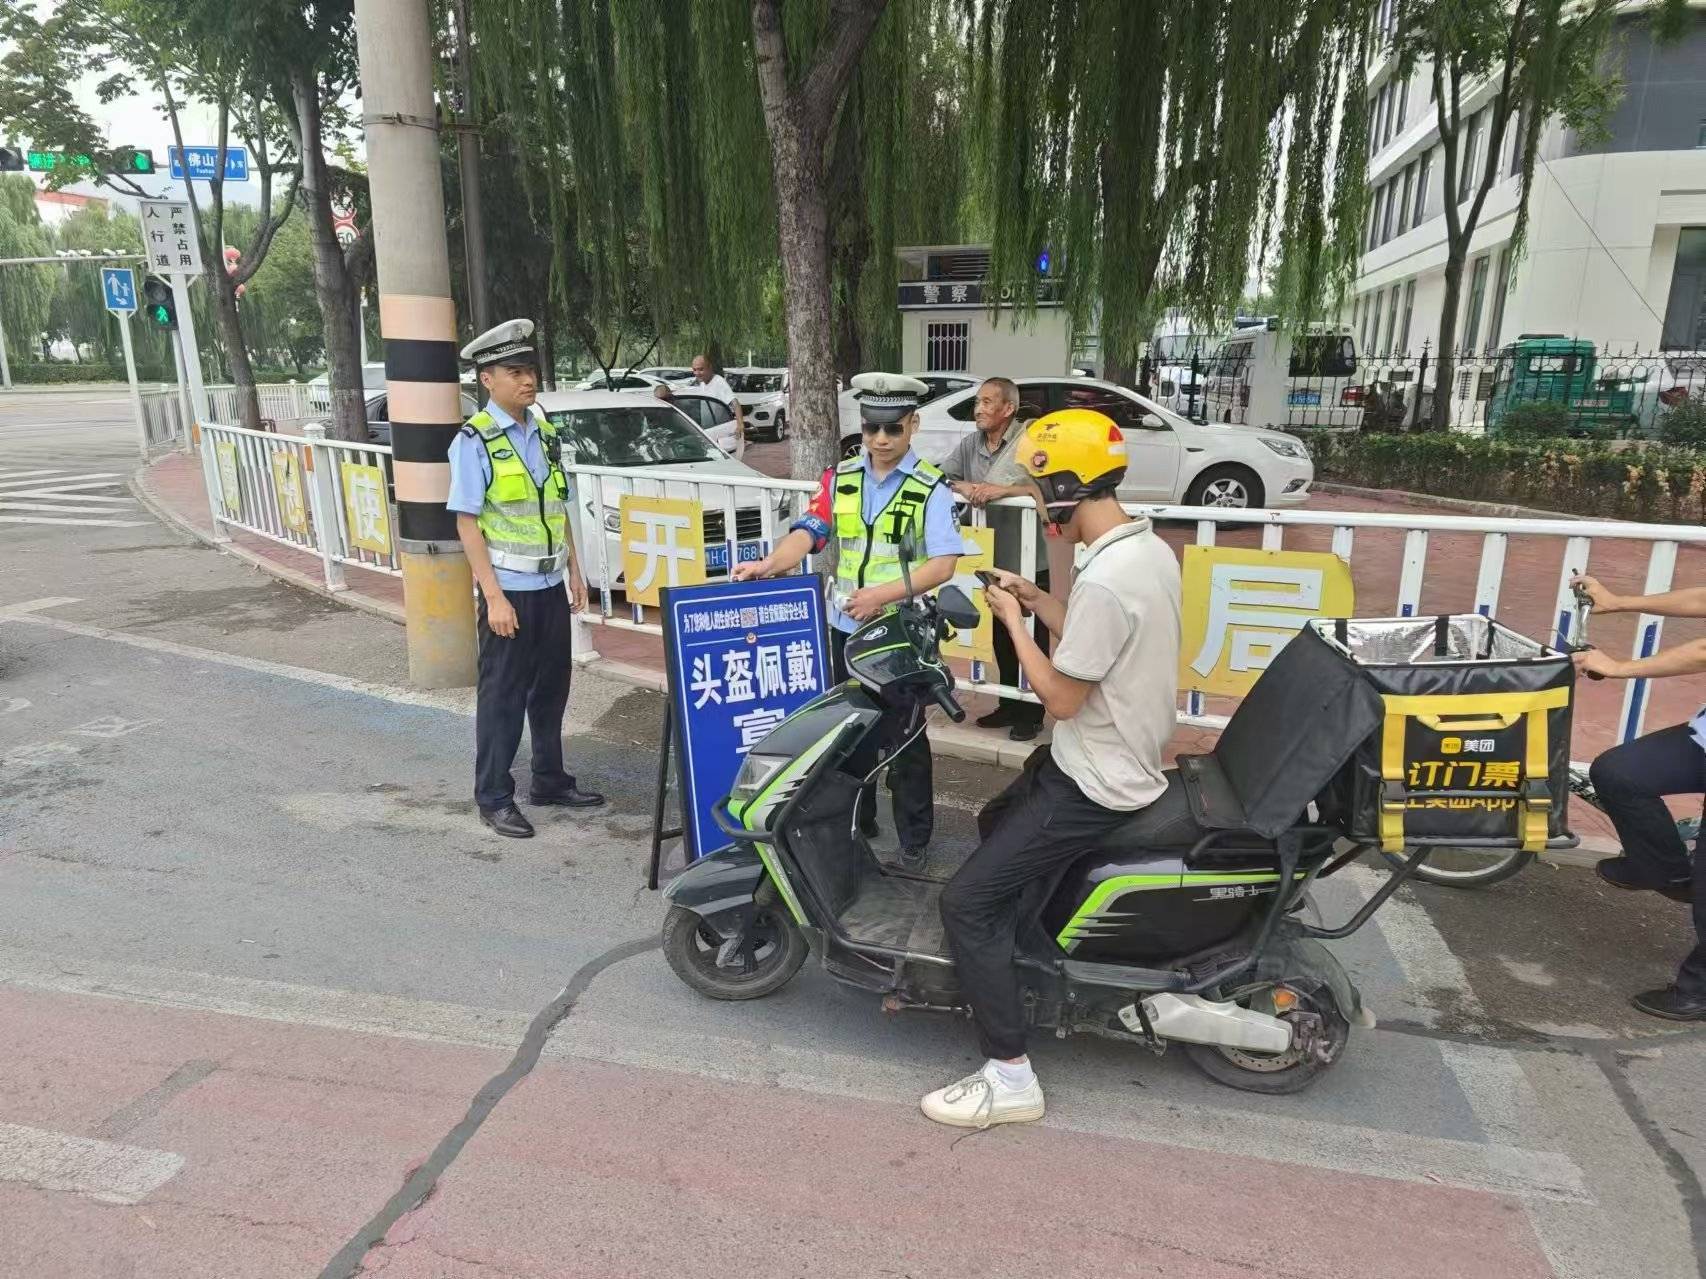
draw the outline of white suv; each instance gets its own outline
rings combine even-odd
[[[1090,408],[1108,415],[1121,427],[1128,450],[1127,476],[1118,493],[1123,501],[1251,508],[1298,505],[1306,500],[1315,471],[1304,441],[1279,431],[1219,423],[1197,424],[1132,391],[1110,382],[1083,377],[1017,378],[1021,402],[1018,418],[1022,423],[1063,408]],[[975,425],[976,384],[927,403],[920,410],[921,425],[913,447],[920,456],[940,463]]]

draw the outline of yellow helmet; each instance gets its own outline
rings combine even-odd
[[[1089,408],[1070,408],[1052,412],[1031,423],[1019,444],[1020,460],[1039,485],[1053,524],[1065,525],[1079,501],[1115,491],[1126,474],[1126,446],[1120,429],[1110,416]]]

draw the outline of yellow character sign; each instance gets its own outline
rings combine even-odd
[[[979,613],[979,623],[975,629],[958,633],[954,641],[943,646],[945,656],[990,663],[994,662],[993,639],[993,620],[980,582],[975,576],[976,571],[993,569],[994,530],[986,527],[967,527],[961,529],[964,551],[957,564],[952,584],[958,586],[969,596]],[[992,680],[997,676],[990,670],[983,678]]]
[[[384,472],[380,467],[344,462],[341,469],[348,537],[352,546],[368,550],[380,556],[389,555],[391,548],[388,499]]]
[[[242,498],[238,457],[235,443],[225,440],[216,440],[215,448],[221,504],[228,513],[234,516],[241,515]]]
[[[272,453],[271,462],[280,513],[285,527],[300,536],[308,537],[309,525],[301,473],[295,453],[288,450],[277,450]]]
[[[701,503],[691,500],[623,494],[620,499],[620,532],[622,568],[629,603],[657,606],[660,587],[702,584],[707,579]]]
[[[1273,551],[1206,546],[1185,547],[1182,586],[1183,620],[1180,687],[1211,694],[1243,695],[1282,648],[1310,619],[1320,616],[1343,617],[1354,616],[1354,591],[1349,565],[1330,553]]]

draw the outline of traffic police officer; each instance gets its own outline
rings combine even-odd
[[[830,604],[831,652],[837,679],[847,679],[844,652],[847,635],[907,597],[900,556],[903,537],[917,542],[924,562],[908,564],[913,591],[920,594],[949,582],[964,548],[954,517],[951,492],[939,468],[918,458],[910,447],[918,426],[917,405],[930,388],[918,379],[892,374],[868,373],[853,377],[851,387],[859,392],[864,444],[861,454],[826,470],[808,509],[765,559],[736,568],[735,579],[763,577],[792,571],[808,553],[820,552],[833,534],[839,553]],[[924,732],[905,742],[910,710],[889,707],[879,736],[886,751],[900,750],[887,771],[903,865],[914,868],[924,863],[933,827],[932,756]],[[876,833],[874,792],[867,790],[860,798],[859,819],[866,836]]]
[[[586,607],[586,588],[578,568],[568,517],[571,489],[562,465],[559,435],[535,404],[539,380],[531,320],[517,319],[498,324],[462,348],[462,358],[473,363],[490,398],[486,408],[474,414],[451,442],[449,509],[457,514],[457,530],[479,589],[475,796],[482,822],[502,836],[530,838],[535,829],[515,805],[512,770],[525,718],[531,737],[532,804],[590,807],[604,803],[603,796],[582,790],[563,765],[562,725],[571,676],[571,613]]]

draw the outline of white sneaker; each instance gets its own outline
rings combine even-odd
[[[1024,1089],[1007,1089],[980,1071],[922,1097],[920,1107],[927,1118],[949,1126],[983,1129],[995,1124],[1041,1120],[1044,1114],[1044,1094],[1035,1077]]]

